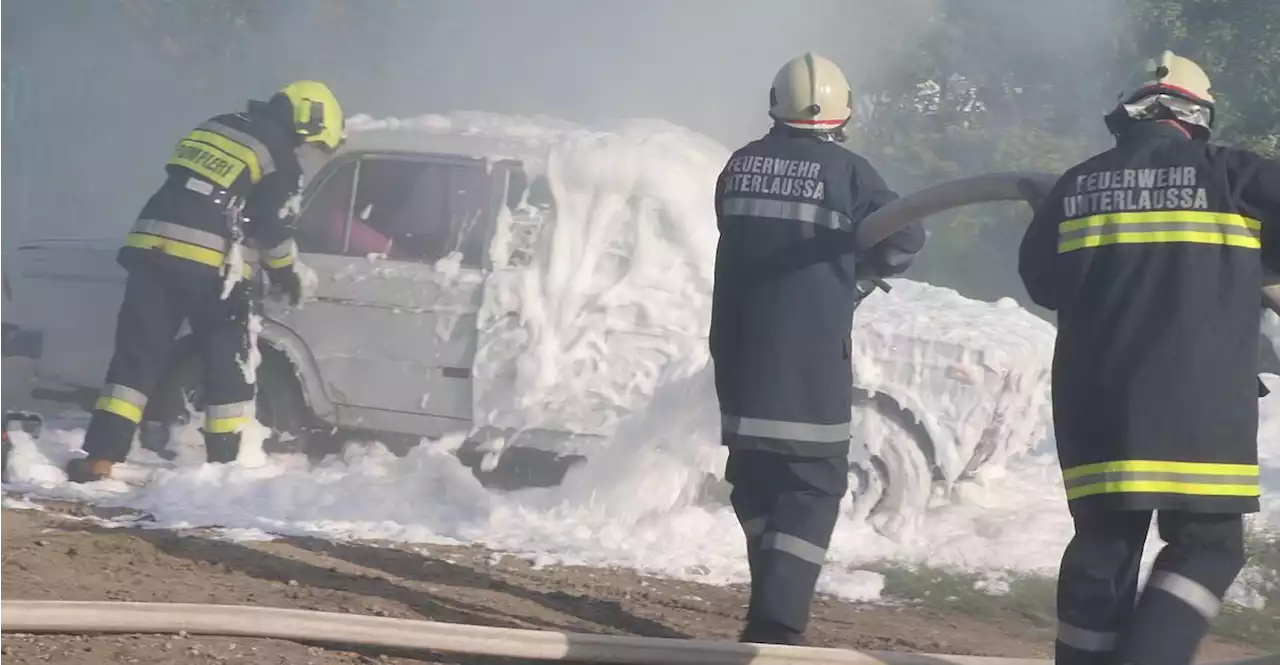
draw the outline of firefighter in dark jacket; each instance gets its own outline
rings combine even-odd
[[[854,230],[865,216],[897,198],[868,161],[840,146],[852,112],[852,92],[841,70],[831,61],[810,52],[785,64],[773,80],[770,115],[776,123],[767,134],[734,152],[720,176],[714,197],[720,235],[716,254],[710,344],[722,421],[722,440],[729,450],[725,479],[733,485],[731,500],[745,535],[752,582],[746,625],[739,639],[744,642],[798,644],[806,631],[814,589],[848,484],[852,402],[851,325],[863,282],[904,272],[925,241],[919,222],[894,234],[863,256],[855,256]]]
[[[203,430],[208,462],[233,462],[239,451],[240,432],[253,416],[255,392],[243,365],[249,361],[249,320],[256,300],[251,280],[255,265],[265,266],[270,283],[286,292],[295,306],[302,296],[292,232],[302,186],[302,170],[295,150],[306,143],[332,154],[344,138],[344,116],[329,87],[314,81],[299,81],[285,87],[267,102],[249,101],[247,111],[214,116],[180,139],[166,165],[167,179],[145,205],[117,258],[129,275],[117,324],[114,355],[84,439],[85,457],[71,460],[65,469],[72,482],[87,482],[109,477],[113,464],[125,460],[138,425],[170,359],[181,324],[189,322],[202,367],[205,408]]]
[[[1215,108],[1208,77],[1196,63],[1167,51],[1145,63],[1141,75],[1106,119],[1117,145],[1066,171],[1038,210],[1021,244],[1019,271],[1033,301],[1059,314],[1052,374],[1053,415],[1058,452],[1075,533],[1064,554],[1059,577],[1057,664],[1188,665],[1243,562],[1243,514],[1259,510],[1257,342],[1260,333],[1263,266],[1280,271],[1280,164],[1245,151],[1208,144]],[[1139,562],[1154,511],[1164,543],[1139,601]]]

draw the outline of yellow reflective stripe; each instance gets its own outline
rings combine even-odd
[[[295,260],[296,248],[294,240],[289,239],[263,253],[267,259],[267,265],[272,268],[284,268],[294,264]]]
[[[1258,465],[1242,464],[1162,461],[1158,460],[1122,460],[1071,467],[1062,472],[1068,500],[1099,494],[1114,493],[1163,493],[1189,495],[1253,497],[1260,496],[1259,478],[1261,473]]]
[[[1068,500],[1104,493],[1162,493],[1187,495],[1220,496],[1254,497],[1261,496],[1258,484],[1243,485],[1233,484],[1228,485],[1195,483],[1184,483],[1172,481],[1112,481],[1083,485],[1070,489],[1066,493]]]
[[[249,168],[251,182],[255,184],[261,180],[263,174],[261,165],[257,155],[252,148],[215,132],[202,129],[196,129],[189,134],[187,138],[214,146],[233,157]]]
[[[204,426],[205,431],[212,434],[220,434],[233,433],[241,430],[249,420],[249,416],[235,416],[233,417],[206,419]]]
[[[230,404],[208,405],[205,410],[205,421],[204,428],[206,432],[217,434],[231,433],[239,431],[248,422],[255,403],[250,401]]]
[[[142,420],[143,409],[138,406],[118,397],[112,397],[108,395],[103,395],[98,398],[95,404],[95,410],[107,412],[117,415],[136,424]]]
[[[141,218],[136,221],[132,231],[177,240],[217,251],[225,251],[230,243],[227,239],[217,234],[195,229],[179,224],[153,219]]]
[[[1232,246],[1253,249],[1261,249],[1261,243],[1259,239],[1213,232],[1167,231],[1163,232],[1131,232],[1092,236],[1087,236],[1058,244],[1058,253],[1065,253],[1079,249],[1118,244],[1143,244],[1177,242],[1183,242]]]
[[[141,249],[156,250],[169,255],[216,268],[221,268],[225,261],[225,253],[178,240],[137,232],[133,232],[126,237],[125,246]],[[250,277],[252,273],[252,267],[247,261],[244,265],[244,277]]]
[[[133,232],[128,235],[125,242],[126,246],[142,249],[156,249],[166,254],[214,267],[220,267],[225,262],[225,253],[178,240],[137,232]]]
[[[273,158],[267,146],[252,135],[216,121],[211,120],[200,125],[197,129],[209,131],[236,142],[251,149],[257,157],[261,173],[264,176],[273,172],[275,167]]]
[[[168,164],[184,167],[217,184],[225,189],[230,187],[247,167],[243,161],[211,145],[187,137],[180,141],[169,160]]]
[[[204,425],[204,430],[211,434],[224,434],[235,433],[241,431],[248,421],[248,416],[236,416],[236,417],[212,419],[206,421]]]
[[[103,388],[95,404],[95,410],[108,412],[124,418],[136,424],[141,421],[143,412],[148,401],[148,397],[136,389],[120,384],[108,383]]]
[[[1059,224],[1058,253],[1065,253],[1085,248],[1116,244],[1133,244],[1179,242],[1222,245],[1254,249],[1262,248],[1259,237],[1261,225],[1259,221],[1235,213],[1183,210],[1107,213],[1065,221]]]

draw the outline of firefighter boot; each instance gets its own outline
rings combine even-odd
[[[83,483],[92,482],[109,478],[114,464],[111,460],[87,458],[77,458],[68,462],[65,469],[69,481],[76,483]]]
[[[748,643],[802,646],[806,644],[803,634],[775,622],[764,620],[749,620],[740,635],[738,641]]]
[[[235,461],[238,457],[240,442],[240,433],[236,432],[230,433],[215,433],[203,432],[206,451],[206,458],[208,463],[227,463]]]

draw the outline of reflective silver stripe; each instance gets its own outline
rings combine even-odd
[[[1119,634],[1112,632],[1101,632],[1081,628],[1059,621],[1057,632],[1057,641],[1082,651],[1099,652],[1109,652],[1115,649]]]
[[[1181,574],[1164,571],[1157,571],[1152,573],[1148,583],[1148,588],[1158,588],[1176,597],[1193,608],[1208,620],[1216,616],[1220,609],[1221,601],[1214,593],[1199,583]]]
[[[816,424],[751,418],[726,415],[722,415],[722,429],[727,432],[747,436],[819,443],[847,442],[851,437],[851,423],[847,422],[835,424]]]
[[[160,220],[148,219],[138,219],[133,227],[133,231],[180,241],[196,245],[220,252],[226,252],[230,242],[219,235]]]
[[[761,549],[771,549],[787,553],[791,555],[819,566],[823,565],[825,559],[826,549],[813,544],[795,536],[779,532],[768,532],[762,538]]]
[[[226,137],[251,149],[258,158],[261,175],[265,176],[274,171],[274,162],[271,154],[266,145],[251,135],[218,122],[210,120],[200,125],[199,129],[209,131]]]
[[[749,538],[757,537],[763,534],[767,525],[767,517],[760,517],[743,521],[741,525],[745,535]]]
[[[852,230],[852,225],[847,216],[839,212],[827,209],[815,204],[793,201],[757,198],[734,197],[725,199],[722,203],[722,212],[727,215],[735,215],[774,218],[798,221],[833,229]]]
[[[786,439],[775,439],[747,436],[726,431],[722,433],[722,443],[731,450],[755,450],[780,454],[790,456],[812,458],[825,458],[846,456],[850,454],[851,441],[847,439],[836,442],[823,442],[797,441]]]
[[[118,384],[106,384],[100,393],[100,397],[104,397],[118,399],[134,406],[141,410],[144,409],[148,402],[148,397],[142,393],[130,387]]]
[[[266,251],[265,255],[267,259],[271,260],[288,258],[292,255],[295,245],[294,239],[289,239]]]
[[[1190,473],[1143,471],[1106,471],[1063,480],[1064,488],[1070,490],[1079,487],[1103,483],[1114,483],[1138,481],[1217,485],[1256,485],[1259,481],[1259,475],[1249,475],[1194,474]]]
[[[206,417],[210,419],[220,419],[240,417],[246,416],[250,414],[254,405],[254,401],[246,401],[237,403],[208,405],[205,410]]]

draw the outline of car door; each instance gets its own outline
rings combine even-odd
[[[297,231],[300,259],[317,273],[315,300],[281,314],[277,319],[300,335],[311,351],[330,396],[338,406],[340,424],[423,434],[468,427],[471,416],[471,368],[475,352],[476,316],[482,295],[486,251],[497,209],[491,177],[482,160],[444,156],[386,153],[368,153],[340,156],[322,170],[304,200]]]

